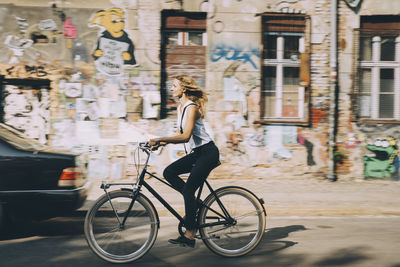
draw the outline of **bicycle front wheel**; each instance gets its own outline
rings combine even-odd
[[[89,246],[96,255],[109,262],[116,263],[126,263],[134,261],[138,259],[147,253],[153,245],[156,239],[158,231],[158,217],[153,205],[147,198],[142,195],[138,195],[127,217],[127,212],[132,201],[133,192],[125,190],[117,190],[109,193],[109,198],[106,194],[100,197],[86,215],[84,227],[85,237]]]
[[[214,191],[222,204],[218,203],[217,198],[211,193],[204,202],[204,205],[199,214],[199,229],[201,237],[206,246],[212,251],[217,254],[226,257],[236,257],[245,255],[254,249],[260,242],[265,231],[266,221],[266,217],[264,209],[259,200],[251,193],[247,190],[239,187],[225,187]],[[230,222],[222,208],[223,207],[233,220]]]

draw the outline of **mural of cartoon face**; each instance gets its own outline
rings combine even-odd
[[[120,75],[123,69],[121,65],[136,65],[136,60],[134,56],[134,46],[126,31],[124,30],[125,26],[125,12],[120,8],[110,8],[106,10],[101,10],[95,13],[90,21],[89,25],[90,27],[95,26],[99,27],[103,29],[97,43],[97,45],[92,55],[95,59],[97,68],[104,73],[111,75]]]
[[[96,20],[100,18],[100,25],[102,25],[114,38],[118,38],[122,36],[123,35],[123,31],[125,27],[125,21],[124,19],[125,15],[124,11],[118,8],[112,8],[107,10],[98,12],[93,20]]]
[[[375,154],[372,156],[365,155],[363,159],[364,163],[364,174],[365,178],[384,178],[388,177],[395,176],[398,171],[398,159],[397,155],[398,153],[398,149],[396,140],[392,137],[386,138],[377,138],[374,143],[367,144],[366,148]]]

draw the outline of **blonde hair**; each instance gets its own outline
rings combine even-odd
[[[188,99],[192,101],[196,104],[198,105],[201,117],[205,117],[205,106],[208,100],[205,91],[198,86],[192,77],[185,75],[180,75],[175,78],[179,81],[181,87],[186,89],[185,94],[188,98]]]

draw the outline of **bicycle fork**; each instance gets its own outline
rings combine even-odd
[[[119,224],[119,229],[123,229],[130,212],[135,202],[140,190],[138,187],[137,190],[132,190],[128,189],[126,190],[132,191],[132,201],[131,201],[127,210],[124,217],[123,216],[122,222],[120,218],[120,217],[111,200],[111,198],[109,192],[106,190],[111,187],[110,186],[110,185],[104,182],[101,185],[101,187],[104,191],[107,197],[111,207],[114,213],[115,214]]]

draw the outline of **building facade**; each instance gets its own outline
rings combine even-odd
[[[123,179],[137,175],[134,161],[136,143],[157,136],[173,134],[176,130],[176,99],[172,98],[169,88],[175,75],[189,74],[208,92],[207,120],[209,129],[221,151],[223,165],[214,172],[214,176],[294,177],[306,175],[344,179],[367,178],[398,179],[398,143],[400,133],[400,1],[338,0],[334,3],[328,0],[209,0],[173,1],[165,0],[39,1],[18,0],[12,2],[0,1],[0,29],[1,121],[56,150],[69,150],[87,155],[89,177],[95,179]],[[171,145],[153,157],[151,162],[157,172],[184,153],[182,145]]]

